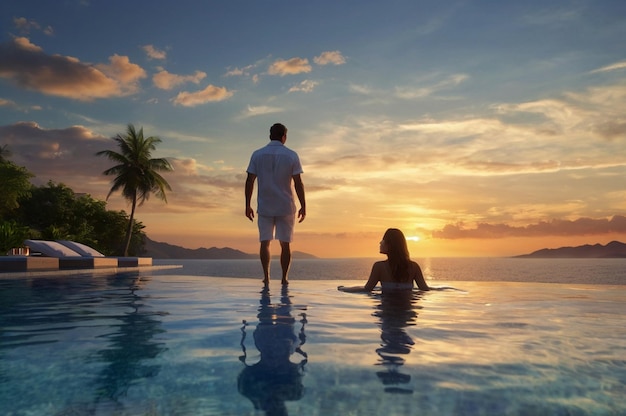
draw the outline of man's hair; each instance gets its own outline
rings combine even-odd
[[[287,129],[283,124],[279,123],[276,123],[270,127],[270,139],[273,140],[281,140],[283,136],[287,134]]]

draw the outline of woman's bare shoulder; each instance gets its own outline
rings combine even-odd
[[[409,267],[411,271],[420,271],[421,273],[421,268],[417,262],[411,260],[409,264]]]

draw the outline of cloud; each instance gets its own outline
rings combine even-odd
[[[257,64],[252,64],[254,65],[248,65],[242,68],[236,68],[230,69],[226,72],[225,76],[229,77],[230,76],[249,76],[251,72],[254,68],[256,68]]]
[[[505,115],[519,115],[525,113],[538,115],[544,119],[542,124],[544,131],[551,131],[556,135],[584,138],[592,133],[603,139],[610,140],[618,138],[626,138],[626,119],[622,110],[626,104],[626,85],[615,84],[606,86],[590,87],[581,92],[573,92],[565,93],[562,99],[546,99],[517,104],[498,105],[497,111]]]
[[[314,62],[319,65],[327,65],[331,64],[336,65],[341,65],[347,63],[340,51],[325,51],[321,55],[314,58]]]
[[[0,126],[0,134],[3,144],[8,145],[13,154],[12,160],[17,164],[25,167],[36,175],[37,182],[44,183],[51,179],[64,182],[68,179],[89,184],[89,180],[78,179],[93,176],[99,176],[106,167],[106,162],[95,156],[96,152],[110,147],[112,143],[110,139],[96,134],[82,126],[76,126],[60,129],[44,129],[34,122],[20,122],[10,125]]]
[[[153,76],[153,81],[154,85],[161,89],[170,90],[175,87],[179,85],[187,82],[191,82],[197,84],[208,75],[204,72],[200,71],[195,71],[195,73],[191,75],[178,75],[170,73],[166,70],[162,70]]]
[[[171,160],[171,164],[173,167],[175,172],[180,175],[193,176],[197,175],[200,167],[196,159],[190,158],[185,158],[183,159],[177,158]]]
[[[254,117],[267,114],[279,113],[284,111],[283,109],[278,107],[262,106],[248,106],[246,111],[243,112],[238,118],[245,118]]]
[[[142,47],[142,48],[150,59],[155,59],[162,60],[166,59],[167,55],[165,51],[160,50],[156,49],[153,45],[149,44]]]
[[[626,120],[619,121],[609,120],[601,124],[599,123],[596,127],[595,125],[594,131],[604,138],[610,140],[618,138],[622,138],[626,137]]]
[[[12,107],[17,108],[17,104],[14,101],[1,98],[0,99],[0,107]]]
[[[48,26],[44,28],[36,21],[33,19],[27,19],[23,17],[17,17],[13,19],[14,25],[16,28],[22,35],[26,35],[30,34],[32,30],[40,31],[49,36],[53,36],[54,32],[51,26]]]
[[[312,69],[307,59],[303,58],[292,58],[288,60],[278,60],[271,64],[268,71],[269,75],[280,75],[278,76],[292,75],[311,72]]]
[[[11,108],[20,111],[24,112],[28,112],[32,110],[34,111],[38,111],[42,109],[43,108],[39,105],[33,105],[25,107],[19,105],[15,102],[11,100],[0,98],[0,108],[4,107],[7,108]]]
[[[128,57],[116,55],[109,58],[109,64],[90,65],[80,62],[77,58],[58,55],[48,55],[38,46],[31,43],[26,37],[16,37],[12,41],[0,44],[0,77],[8,79],[21,88],[36,91],[44,94],[57,96],[84,101],[90,101],[96,99],[123,96],[136,92],[138,88],[138,80],[146,76],[145,71],[139,66],[130,62]]]
[[[370,87],[365,85],[350,84],[348,89],[352,92],[359,94],[366,95],[371,95],[377,92]]]
[[[103,73],[107,74],[112,78],[118,80],[123,88],[133,92],[134,92],[138,89],[137,82],[141,79],[146,77],[146,72],[139,65],[131,63],[128,57],[115,54],[109,58],[110,64],[100,64],[96,66],[101,69]]]
[[[613,64],[596,69],[589,73],[593,73],[608,72],[622,69],[626,69],[626,61],[622,61]]]
[[[234,92],[228,90],[224,87],[217,87],[209,84],[205,89],[194,92],[189,92],[185,91],[181,92],[172,100],[175,105],[179,105],[187,107],[193,107],[211,102],[217,102],[225,100],[233,96]]]
[[[245,74],[244,70],[239,68],[234,68],[226,72],[225,76],[241,76]]]
[[[319,82],[310,80],[304,80],[297,85],[290,88],[288,92],[304,92],[308,93],[313,91],[315,87],[319,84]]]
[[[453,74],[442,80],[431,85],[416,88],[410,86],[396,87],[395,96],[402,99],[412,99],[428,97],[441,90],[456,86],[469,79],[469,76],[465,74]]]
[[[467,238],[482,239],[513,237],[534,237],[557,236],[576,236],[597,235],[626,232],[626,216],[615,215],[611,219],[601,218],[603,219],[580,218],[573,221],[554,219],[550,221],[542,221],[538,223],[520,227],[511,226],[506,224],[498,224],[478,223],[475,228],[465,228],[463,224],[449,224],[439,231],[433,231],[432,236],[436,238],[449,239],[463,239]]]

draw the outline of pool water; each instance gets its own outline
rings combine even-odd
[[[436,282],[460,289],[409,294],[391,299],[380,294],[353,294],[336,291],[337,285],[355,282],[297,280],[284,290],[276,281],[265,291],[259,280],[176,275],[163,276],[143,274],[85,275],[0,280],[0,410],[3,415],[480,415],[626,415],[626,328],[623,323],[626,294],[624,286],[486,282]]]

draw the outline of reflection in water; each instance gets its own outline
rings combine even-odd
[[[391,393],[412,394],[413,390],[409,386],[411,375],[400,372],[405,360],[402,356],[409,354],[414,344],[413,340],[405,330],[406,326],[414,326],[418,315],[415,309],[422,308],[415,305],[417,300],[422,296],[422,292],[415,292],[408,290],[400,290],[380,294],[380,301],[373,315],[380,319],[381,335],[381,347],[376,350],[380,358],[377,364],[384,367],[386,371],[377,371],[377,375],[385,387],[385,392]]]
[[[99,360],[107,364],[98,376],[98,401],[102,399],[116,401],[127,394],[128,389],[136,382],[141,379],[154,377],[159,371],[159,365],[145,363],[147,359],[152,360],[165,350],[164,343],[155,341],[153,337],[165,331],[161,328],[161,322],[157,317],[164,314],[152,311],[144,304],[144,297],[138,294],[141,288],[142,282],[139,277],[127,279],[113,276],[108,282],[110,287],[117,287],[129,290],[125,293],[114,293],[117,298],[116,307],[128,309],[126,313],[121,313],[114,316],[118,323],[110,325],[112,332],[104,336],[110,341],[108,347],[98,352]]]
[[[261,292],[260,304],[257,317],[259,321],[253,335],[255,345],[260,354],[260,360],[255,364],[249,366],[246,362],[247,355],[244,342],[246,335],[246,320],[242,328],[242,338],[241,343],[243,354],[240,359],[246,366],[238,376],[238,389],[241,394],[251,400],[255,408],[265,411],[266,415],[288,415],[284,401],[299,400],[303,394],[302,376],[307,359],[307,354],[300,348],[306,341],[304,327],[307,322],[305,312],[299,313],[301,326],[298,336],[294,331],[296,320],[291,314],[293,307],[287,286],[283,286],[279,304],[271,304],[269,287],[265,287]],[[296,352],[303,357],[298,363],[293,363],[290,358]],[[296,308],[306,310],[306,306]]]
[[[62,351],[69,350],[78,359],[86,359],[87,368],[98,368],[95,385],[85,384],[80,392],[72,391],[68,385],[68,397],[43,396],[51,407],[55,401],[73,401],[69,408],[54,414],[124,414],[122,399],[131,387],[156,375],[160,368],[152,362],[165,348],[164,343],[154,340],[156,336],[164,331],[160,318],[164,313],[151,310],[149,297],[141,293],[142,285],[148,281],[146,277],[139,278],[138,273],[104,275],[52,276],[29,279],[0,280],[0,353],[20,350],[32,354],[34,363],[46,363],[34,377],[42,386],[41,390],[46,391],[47,384],[55,384],[55,377],[62,377],[56,368],[62,365],[65,355]],[[7,396],[8,388],[19,388],[5,385],[0,385],[0,401]],[[0,384],[6,383],[9,378],[0,367]],[[15,374],[11,374],[11,382],[19,387]],[[29,377],[29,373],[25,372],[17,379]],[[35,395],[40,394],[34,387]],[[81,373],[76,378],[83,378]],[[47,355],[49,362],[44,361]]]

